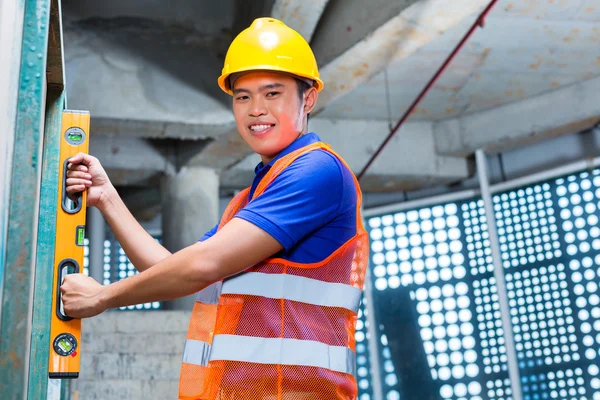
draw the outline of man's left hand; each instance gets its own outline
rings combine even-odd
[[[62,294],[62,298],[65,314],[70,317],[75,318],[83,318],[92,317],[105,311],[106,307],[104,304],[104,296],[106,287],[101,285],[93,279],[82,274],[71,274],[66,276],[63,283],[60,288]]]

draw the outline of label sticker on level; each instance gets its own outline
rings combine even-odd
[[[79,246],[84,246],[85,232],[85,226],[77,226],[76,229],[76,245]]]

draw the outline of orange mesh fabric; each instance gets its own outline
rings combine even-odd
[[[200,395],[203,383],[205,381],[206,367],[182,362],[179,384],[179,399],[191,400],[194,399],[201,399]]]
[[[188,339],[204,341],[208,343],[212,343],[212,338],[214,331],[217,312],[217,304],[205,304],[200,302],[196,302],[193,309],[186,338]]]
[[[218,305],[214,304],[205,304],[200,302],[196,302],[193,309],[186,338],[192,340],[198,340],[212,344]],[[205,380],[206,367],[182,362],[180,373],[179,390],[179,399],[200,399],[200,394],[202,391],[202,384]]]
[[[187,332],[186,339],[193,340],[198,340],[211,344],[213,338],[217,315],[218,304],[207,304],[197,301],[194,306]],[[202,386],[205,379],[206,367],[182,362],[180,373],[179,390],[179,399],[201,399]],[[237,212],[247,204],[249,189],[242,191],[231,200],[223,215],[219,225],[219,229],[233,218]]]
[[[333,346],[345,346],[353,348],[356,314],[349,310],[343,308],[318,306],[290,300],[271,299],[258,296],[236,295],[221,295],[228,300],[236,299],[240,302],[229,302],[230,305],[220,304],[219,314],[216,334],[232,334],[244,336],[254,336],[266,338],[288,338],[318,341]],[[282,314],[285,318],[282,325]]]
[[[194,309],[188,335],[199,337],[207,332],[214,320],[214,335],[222,334],[266,338],[284,338],[315,341],[332,346],[342,346],[355,350],[355,328],[357,316],[353,311],[339,307],[331,307],[309,304],[304,302],[247,295],[225,294],[220,296],[215,318],[207,305],[197,305]],[[205,380],[194,383],[189,380],[180,384],[185,388],[195,387],[188,391],[180,389],[180,398],[188,398],[185,393],[194,393],[195,398],[205,400],[255,399],[260,400],[310,400],[357,399],[356,380],[352,375],[314,366],[253,363],[249,362],[213,360],[204,371],[194,371],[198,376],[202,375]],[[358,183],[355,177],[357,196],[357,234],[322,262],[311,264],[300,264],[281,259],[267,259],[247,271],[269,274],[288,274],[330,283],[341,283],[363,289],[369,250],[368,236],[362,224],[360,209],[362,198]],[[268,186],[286,167],[303,154],[318,149],[323,149],[342,159],[323,143],[316,143],[291,153],[277,161],[257,186],[254,197],[261,195]],[[238,194],[229,204],[219,225],[219,229],[231,220],[248,202],[249,188]],[[189,367],[184,364],[182,368],[182,376]],[[203,316],[212,322],[201,322]],[[198,388],[202,389],[199,395]]]
[[[219,225],[218,229],[220,229],[232,219],[241,209],[247,205],[248,201],[248,195],[251,188],[246,188],[238,193],[230,202],[224,212]]]
[[[206,377],[207,398],[218,400],[232,399],[255,400],[348,400],[356,400],[356,382],[353,376],[325,369],[305,366],[273,365],[228,361],[214,361]]]

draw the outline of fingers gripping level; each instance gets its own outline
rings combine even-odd
[[[56,235],[54,263],[52,310],[49,361],[49,377],[54,379],[77,378],[79,374],[80,364],[80,354],[81,320],[69,317],[65,312],[62,301],[60,287],[65,278],[69,274],[82,272],[79,267],[83,264],[86,209],[86,192],[79,193],[71,199],[67,196],[66,185],[68,160],[80,152],[88,153],[90,117],[89,111],[72,111],[64,110],[62,117],[62,133],[60,147],[60,162],[58,172],[59,180],[57,202]]]

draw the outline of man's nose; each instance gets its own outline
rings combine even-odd
[[[263,100],[257,99],[252,102],[249,113],[250,116],[255,117],[266,115],[268,112]]]

